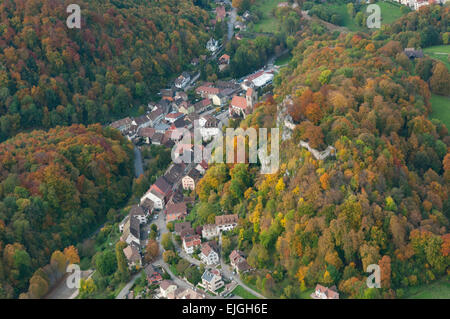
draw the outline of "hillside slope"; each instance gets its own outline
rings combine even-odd
[[[241,122],[241,127],[277,127],[277,117],[292,116],[294,128],[290,138],[280,144],[281,165],[277,175],[260,175],[256,166],[218,164],[209,169],[197,188],[201,202],[194,210],[196,225],[213,222],[217,212],[236,213],[240,216],[239,228],[223,236],[224,256],[236,247],[244,251],[250,264],[257,271],[243,276],[246,283],[259,289],[268,297],[299,298],[318,283],[328,286],[337,285],[341,298],[383,298],[402,297],[409,287],[429,283],[448,274],[450,263],[450,235],[448,231],[450,214],[450,139],[447,128],[438,120],[429,121],[431,92],[428,83],[417,74],[413,64],[403,52],[403,47],[397,36],[357,33],[330,35],[317,28],[312,30],[305,27],[288,67],[275,78],[275,95],[259,105],[254,113]],[[366,268],[373,263],[381,267],[381,289],[368,289]],[[308,142],[311,147],[321,150],[333,145],[337,152],[324,160],[317,160],[300,142]],[[436,9],[436,17],[448,13],[448,8]],[[404,36],[414,39],[414,31]]]
[[[131,144],[116,131],[109,129],[104,130],[98,125],[88,126],[74,125],[70,127],[57,127],[48,131],[35,131],[25,134],[19,134],[14,138],[0,144],[0,298],[16,297],[28,287],[28,280],[37,268],[47,264],[53,251],[67,247],[86,236],[103,221],[109,209],[123,203],[129,195],[133,173],[132,159],[133,151]]]

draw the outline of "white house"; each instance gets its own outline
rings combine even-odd
[[[186,87],[191,80],[189,73],[185,72],[183,72],[175,81],[175,86],[180,89],[182,89]]]
[[[131,216],[130,216],[125,223],[123,227],[123,233],[121,237],[121,240],[125,242],[129,245],[134,244],[138,246],[136,247],[140,247],[140,223],[138,219]]]
[[[186,253],[188,254],[192,254],[197,247],[200,247],[201,243],[201,240],[199,236],[197,235],[190,235],[192,236],[187,236],[183,238],[183,247]]]
[[[219,46],[219,42],[216,40],[212,38],[208,41],[206,46],[207,50],[213,53],[218,50]]]
[[[141,225],[147,223],[147,219],[149,215],[149,214],[144,212],[144,210],[141,206],[135,205],[130,209],[129,215],[134,217],[138,219]]]
[[[205,271],[202,276],[202,282],[200,285],[204,287],[207,290],[214,292],[224,286],[224,281],[223,283],[222,277],[219,270],[215,269],[211,270],[205,270]]]
[[[210,115],[204,115],[199,118],[198,123],[198,127],[200,127],[200,133],[203,139],[205,140],[209,140],[213,137],[216,136],[221,133],[220,126],[219,127],[220,121],[218,120],[214,117]]]
[[[219,263],[219,257],[218,253],[214,251],[214,250],[209,243],[204,243],[202,246],[200,255],[198,256],[201,258],[202,262],[206,264],[207,265],[211,265]]]
[[[237,226],[238,218],[237,214],[231,214],[233,215],[228,215],[216,216],[215,219],[215,223],[218,231],[228,231],[233,229]]]
[[[218,234],[220,233],[216,225],[214,224],[207,224],[203,226],[202,233],[202,237],[208,240],[209,240],[220,235]]]
[[[140,200],[141,206],[145,201],[147,199],[151,200],[154,204],[154,208],[160,210],[164,209],[164,207],[172,192],[172,187],[169,183],[164,176],[160,176],[144,195]]]
[[[339,299],[339,294],[337,291],[336,286],[330,287],[332,288],[325,287],[319,284],[317,284],[315,290],[310,296],[314,299]]]
[[[141,199],[141,203],[142,203],[147,199],[151,200],[154,204],[154,208],[157,209],[162,210],[164,207],[165,203],[164,196],[160,193],[154,190],[150,189]]]

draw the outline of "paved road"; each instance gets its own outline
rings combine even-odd
[[[228,32],[227,37],[228,35],[228,40],[229,42],[232,38],[234,34],[234,25],[236,21],[237,15],[237,10],[236,8],[232,8],[232,12],[231,10],[230,15],[228,22]]]
[[[144,174],[144,172],[142,160],[142,155],[140,150],[136,145],[134,148],[134,157],[135,175],[137,179],[139,176]]]
[[[133,286],[136,280],[141,276],[141,272],[135,274],[131,279],[118,294],[115,299],[126,299],[127,296],[130,290]]]

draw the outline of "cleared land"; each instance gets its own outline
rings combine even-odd
[[[262,13],[262,17],[257,24],[254,25],[251,31],[256,32],[267,32],[272,33],[278,30],[278,22],[276,18],[272,14],[272,10],[277,7],[278,3],[283,2],[283,0],[262,0],[257,3],[254,8]]]
[[[407,299],[450,299],[450,283],[449,278],[445,278],[432,284],[409,288],[405,297]]]
[[[340,15],[342,19],[342,25],[352,31],[367,31],[367,26],[362,27],[357,25],[355,22],[355,18],[350,16],[347,10],[347,3],[336,4],[326,4],[329,9],[334,12]],[[382,1],[374,3],[380,6],[381,12],[381,24],[390,24],[392,23],[403,15],[401,11],[401,5],[395,3],[389,2],[383,2]],[[365,5],[360,8],[360,12],[366,13],[367,6]]]
[[[435,46],[429,47],[424,49],[424,53],[431,58],[443,62],[447,67],[450,71],[450,59],[449,61],[450,55],[450,45],[438,45],[440,46]]]
[[[292,57],[292,56],[289,52],[285,54],[276,59],[275,64],[275,65],[279,66],[283,65],[288,64]]]
[[[432,113],[430,114],[430,118],[434,119],[432,118],[438,119],[444,123],[449,130],[450,128],[450,98],[433,94],[432,95],[431,99],[432,109]]]

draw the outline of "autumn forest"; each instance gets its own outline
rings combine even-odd
[[[264,34],[243,44],[233,39],[223,47],[231,56],[231,66],[220,76],[238,78],[265,64],[270,55],[289,49],[289,62],[278,72],[251,114],[242,119],[230,119],[229,126],[247,128],[279,128],[290,136],[280,141],[280,170],[272,175],[259,174],[260,164],[211,164],[195,190],[188,218],[194,228],[215,222],[216,215],[235,214],[239,216],[238,227],[222,235],[222,254],[227,258],[234,249],[242,250],[254,271],[241,275],[242,282],[270,298],[306,298],[317,284],[337,287],[342,298],[403,298],[411,288],[448,278],[450,271],[450,136],[444,120],[429,117],[433,111],[432,96],[450,97],[450,72],[445,62],[426,56],[412,60],[404,53],[405,48],[424,48],[449,44],[450,6],[431,5],[404,15],[393,23],[376,30],[339,32],[310,19],[303,19],[299,8],[284,19],[284,8],[274,14],[280,26],[275,36]],[[104,226],[108,214],[139,198],[168,164],[170,154],[161,146],[159,155],[147,150],[152,161],[144,179],[135,179],[133,144],[117,130],[105,125],[126,116],[158,98],[157,93],[190,65],[193,58],[205,54],[205,44],[210,38],[210,16],[204,5],[207,1],[177,0],[81,0],[83,32],[67,29],[65,8],[71,1],[47,0],[2,0],[0,4],[0,298],[40,298],[63,276],[67,262],[80,262],[76,245]],[[375,263],[381,267],[381,289],[369,289],[366,284],[367,266]],[[300,142],[320,150],[332,146],[336,152],[324,160],[317,160]],[[232,1],[242,14],[259,1]],[[202,73],[206,80],[217,80],[217,76]],[[284,120],[292,122],[293,129],[286,127]],[[226,38],[225,24],[221,33]]]

